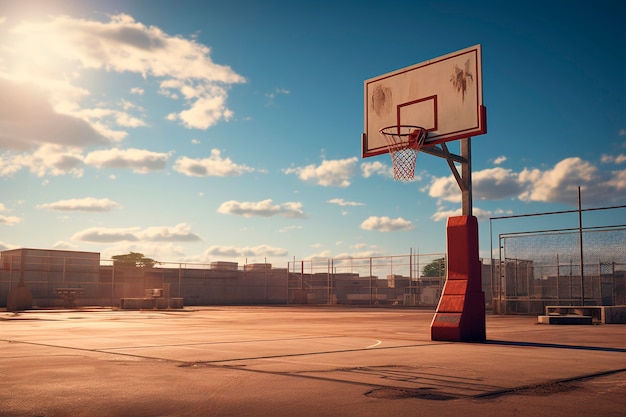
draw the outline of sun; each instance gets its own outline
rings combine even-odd
[[[4,64],[13,75],[23,79],[32,81],[43,80],[60,80],[65,79],[72,74],[72,67],[64,56],[62,49],[66,46],[62,35],[52,22],[30,22],[22,21],[8,31],[10,43],[3,45],[4,59]]]

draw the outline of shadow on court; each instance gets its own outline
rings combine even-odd
[[[190,308],[180,311],[136,311],[90,310],[30,311],[18,314],[0,313],[0,416],[328,416],[400,416],[404,415],[447,416],[469,415],[496,416],[537,414],[554,416],[623,415],[626,405],[626,325],[570,326],[538,325],[536,317],[487,316],[487,343],[432,342],[429,330],[434,310],[414,309],[329,307],[283,307],[220,307]]]

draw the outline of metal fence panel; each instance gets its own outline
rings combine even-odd
[[[624,284],[626,272],[626,227],[611,227],[562,231],[520,233],[500,236],[500,256],[498,270],[499,277],[498,310],[502,313],[544,313],[546,305],[624,305]]]
[[[437,254],[309,260],[288,262],[286,269],[267,264],[238,265],[230,262],[214,262],[206,264],[159,262],[152,267],[121,266],[110,260],[100,261],[98,253],[90,253],[84,257],[76,256],[70,251],[17,250],[9,255],[3,254],[3,267],[0,271],[0,307],[5,307],[8,293],[19,285],[25,285],[32,294],[34,307],[63,307],[63,298],[57,291],[62,288],[80,289],[81,293],[76,298],[77,306],[101,306],[122,307],[122,300],[149,298],[156,292],[167,298],[183,299],[185,305],[225,305],[305,303],[310,304],[370,304],[421,305],[436,306],[445,280],[445,254]]]

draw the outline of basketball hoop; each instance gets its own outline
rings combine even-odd
[[[408,125],[396,125],[383,128],[379,131],[386,141],[388,150],[391,155],[394,172],[394,180],[399,181],[410,181],[414,179],[414,175],[417,155],[420,149],[423,145],[427,135],[426,131],[423,127]]]

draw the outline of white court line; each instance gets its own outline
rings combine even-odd
[[[368,349],[373,348],[383,343],[381,342],[383,341],[377,340],[377,343],[374,344],[366,347],[364,348]]]

